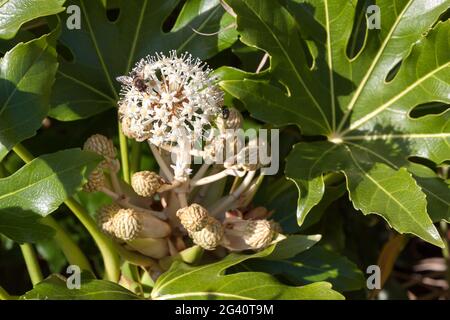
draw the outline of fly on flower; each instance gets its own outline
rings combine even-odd
[[[178,143],[180,139],[188,139],[189,142],[193,143],[202,139],[209,139],[204,133],[213,126],[213,122],[221,112],[223,101],[223,94],[215,83],[215,78],[211,76],[211,70],[201,60],[192,58],[187,52],[178,57],[175,51],[171,51],[168,56],[160,52],[154,56],[149,56],[137,63],[135,67],[128,76],[123,76],[116,78],[122,85],[119,113],[124,133],[129,137],[141,141],[148,140],[156,146],[164,144],[174,145]]]

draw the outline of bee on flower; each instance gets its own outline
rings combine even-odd
[[[154,56],[149,56],[137,63],[135,67],[128,76],[122,76],[117,79],[122,85],[119,113],[124,133],[129,137],[141,141],[148,140],[156,146],[164,144],[173,145],[177,144],[180,138],[187,138],[191,143],[202,139],[206,139],[205,130],[211,128],[213,120],[221,113],[223,102],[223,94],[215,84],[215,79],[211,74],[211,70],[201,60],[192,58],[187,52],[178,57],[175,51],[171,51],[168,56],[160,52]]]

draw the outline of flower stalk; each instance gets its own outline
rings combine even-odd
[[[1,285],[0,288],[0,300],[15,300],[16,298],[17,297],[11,296]]]
[[[40,268],[36,253],[33,246],[29,243],[25,243],[20,245],[20,247],[27,269],[30,278],[33,285],[33,286],[42,281],[43,279],[41,268]]]

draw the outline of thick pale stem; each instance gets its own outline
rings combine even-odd
[[[172,182],[174,178],[172,171],[170,169],[162,157],[157,147],[153,145],[149,140],[148,142],[149,146],[159,166],[163,173],[167,178],[170,182]]]
[[[210,211],[213,216],[220,214],[226,210],[232,207],[234,202],[238,200],[240,195],[248,188],[252,181],[252,180],[256,173],[256,171],[249,171],[241,184],[234,192],[218,201],[214,207]]]
[[[242,172],[234,169],[226,169],[218,173],[196,180],[193,179],[190,184],[191,187],[194,187],[203,185],[211,183],[229,176],[227,175],[240,176],[242,177],[245,173],[245,171]]]
[[[177,192],[177,195],[180,203],[180,207],[182,207],[183,208],[188,206],[187,195],[186,197],[186,192]]]
[[[141,254],[127,250],[120,245],[116,243],[114,243],[115,248],[116,250],[120,255],[123,259],[134,265],[149,267],[156,266],[158,265],[156,261],[155,260]]]
[[[241,200],[243,200],[240,206],[245,207],[249,205],[253,199],[258,190],[262,183],[264,179],[264,175],[261,174],[252,182],[243,196],[244,199]]]
[[[201,179],[205,175],[208,170],[210,166],[210,164],[203,163],[199,169],[196,173],[191,180],[193,181],[191,182]]]
[[[181,185],[181,182],[179,181],[173,181],[173,183],[171,184],[166,184],[161,186],[158,190],[159,193],[165,192],[177,188]]]
[[[32,245],[27,243],[20,245],[21,250],[24,258],[28,273],[32,282],[33,286],[42,281],[43,277],[42,272],[39,265],[36,253]]]
[[[110,175],[111,183],[113,188],[116,193],[121,194],[123,193],[121,185],[119,179],[117,175],[117,172],[112,171],[111,173],[110,171]]]
[[[188,206],[187,195],[187,190],[189,186],[189,180],[183,183],[176,189],[174,191],[177,195],[181,209]]]

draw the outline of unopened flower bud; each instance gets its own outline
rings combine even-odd
[[[251,248],[256,250],[264,248],[268,246],[272,242],[275,233],[270,222],[266,220],[254,220],[249,222],[244,233],[243,238],[246,244],[248,244]]]
[[[166,223],[156,218],[150,214],[132,209],[120,209],[118,213],[114,216],[113,221],[114,233],[116,237],[127,241],[138,238],[162,238],[167,236],[170,234],[171,230],[170,226]]]
[[[222,245],[232,251],[241,251],[250,249],[255,250],[259,250],[265,248],[271,243],[278,231],[278,227],[274,222],[266,220],[247,220],[232,218],[230,218],[225,221],[225,237]]]
[[[85,141],[83,148],[84,150],[93,152],[98,154],[101,155],[107,159],[114,159],[116,156],[116,151],[114,146],[111,140],[104,136],[99,134],[94,134]]]
[[[104,186],[105,182],[104,174],[102,169],[98,167],[98,168],[94,169],[90,174],[87,182],[83,187],[83,191],[88,192],[95,192],[99,190],[100,188]]]
[[[209,218],[208,212],[205,208],[198,204],[194,203],[187,207],[182,208],[178,210],[176,214],[184,228],[189,232],[195,232],[199,231],[205,227],[208,222],[208,216]]]
[[[121,207],[116,204],[112,204],[101,207],[98,211],[97,214],[97,224],[102,231],[110,236],[114,237],[114,233],[113,220],[114,216],[118,213],[121,208]]]
[[[220,245],[224,234],[224,230],[222,224],[216,219],[212,217],[208,217],[207,223],[201,231],[193,232],[189,235],[192,237],[194,243],[198,245],[207,250],[213,250]]]
[[[159,175],[154,172],[148,171],[140,171],[142,172],[137,172],[133,175],[131,180],[131,184],[135,192],[140,196],[149,197],[153,196],[164,183],[164,181]]]

